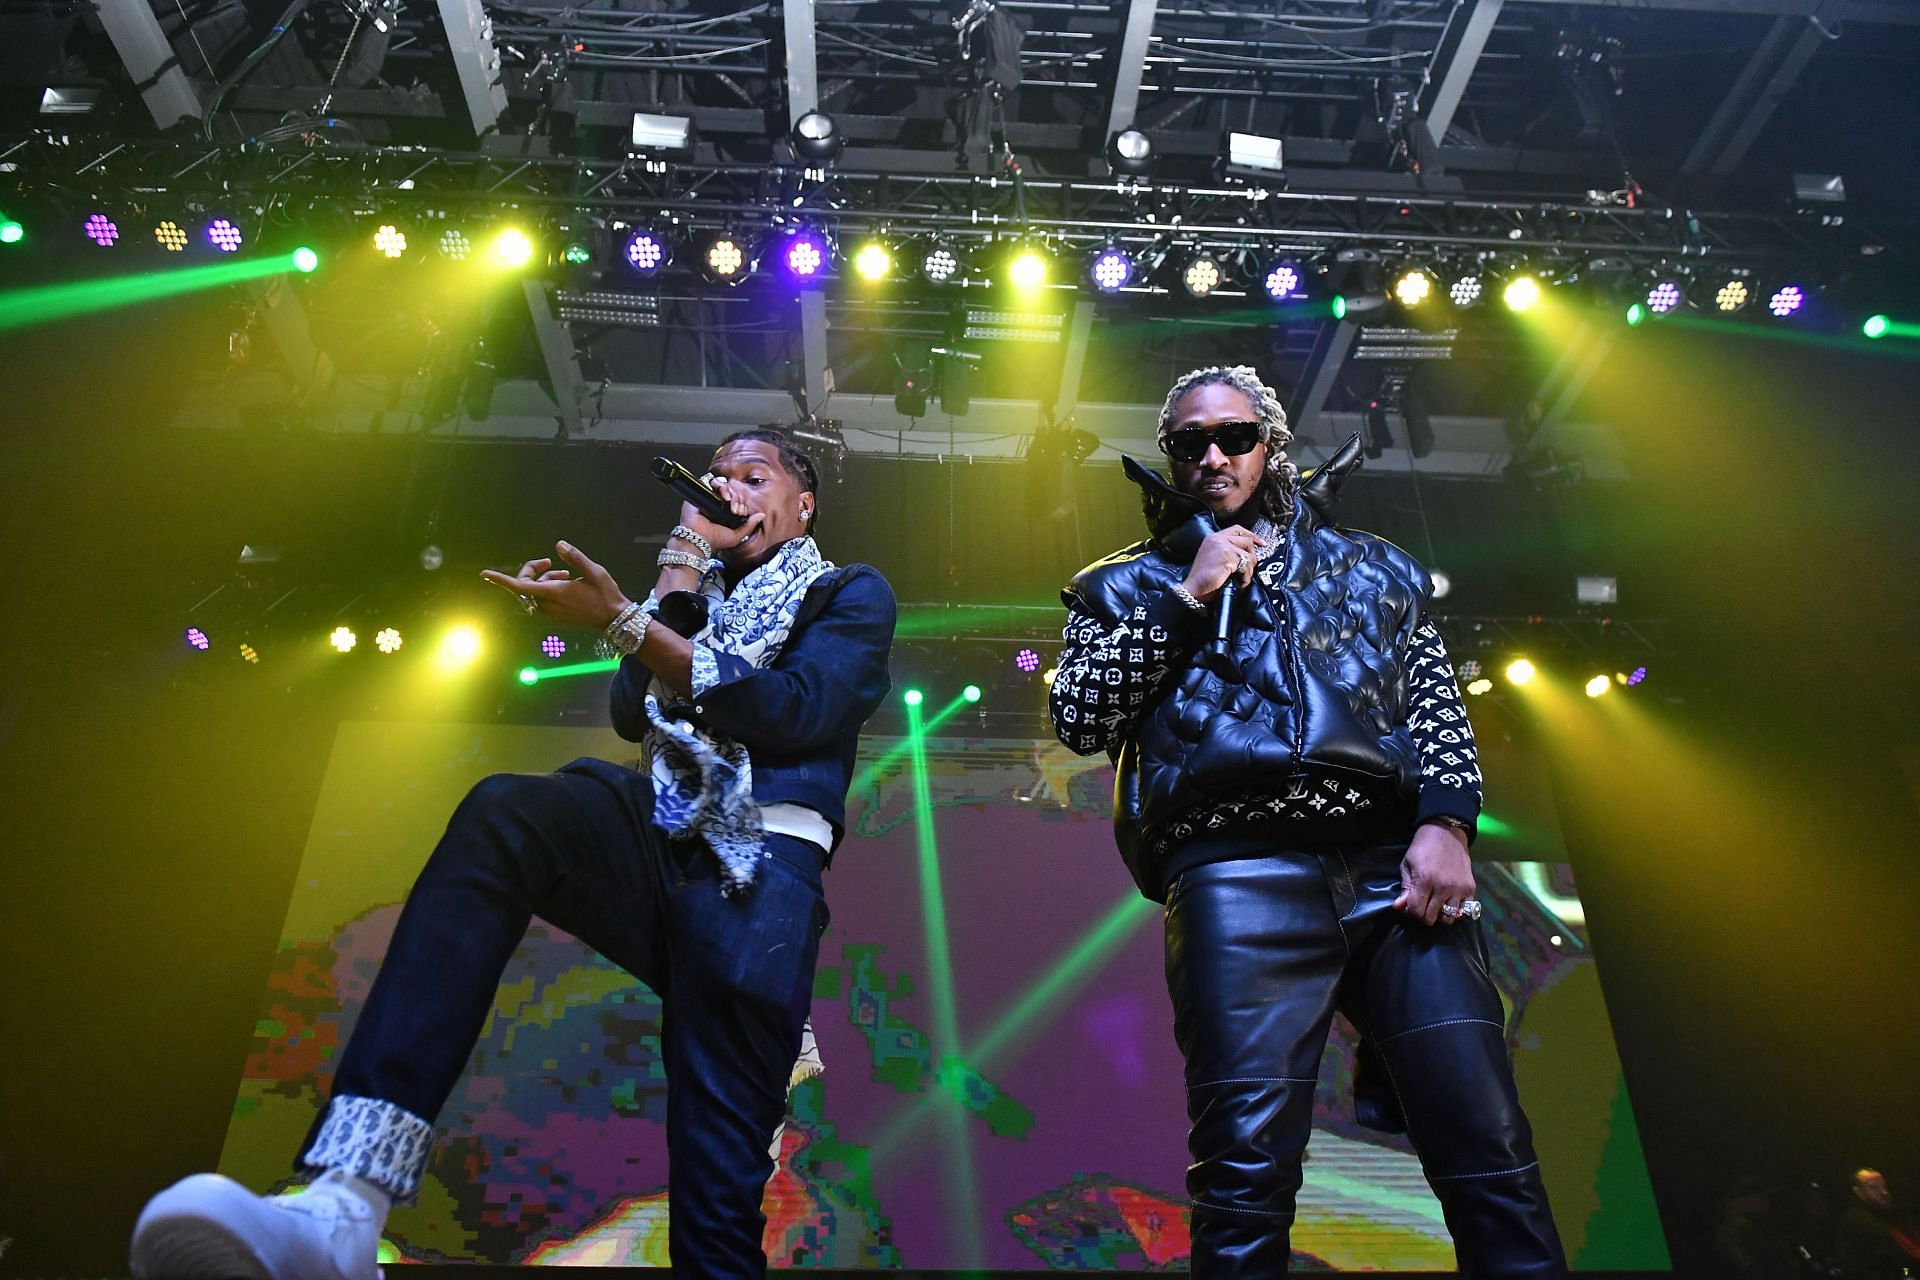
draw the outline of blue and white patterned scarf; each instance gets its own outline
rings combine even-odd
[[[641,745],[655,791],[655,822],[674,839],[703,838],[721,862],[723,891],[730,894],[752,883],[763,846],[762,818],[753,796],[750,756],[742,744],[698,726],[689,717],[690,704],[654,677],[644,701],[650,726]],[[729,596],[717,561],[708,562],[697,591],[709,600],[707,626],[695,635],[695,684],[701,683],[701,645],[745,660],[758,669],[772,664],[790,633],[804,597],[813,582],[836,567],[821,556],[812,538],[804,536],[783,543],[769,560],[746,575]]]

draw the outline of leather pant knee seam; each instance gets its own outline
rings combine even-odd
[[[1383,1037],[1375,1037],[1375,1045],[1381,1045],[1404,1036],[1448,1026],[1463,1025],[1483,1025],[1496,1028],[1504,1035],[1505,1025],[1486,1019],[1463,1017],[1443,1020],[1404,1029]]]
[[[1296,1215],[1293,1210],[1279,1211],[1254,1209],[1216,1204],[1198,1199],[1189,1202],[1193,1208],[1272,1220],[1292,1221]]]
[[[1538,1167],[1538,1160],[1514,1169],[1476,1173],[1442,1175],[1429,1173],[1428,1177],[1430,1181],[1448,1181],[1516,1176],[1532,1171]]]
[[[1243,1076],[1193,1082],[1189,1082],[1186,1087],[1190,1090],[1230,1084],[1257,1083],[1290,1083],[1317,1084],[1317,1078],[1270,1076]]]

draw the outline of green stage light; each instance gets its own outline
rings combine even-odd
[[[982,689],[976,684],[967,684],[962,691],[962,698],[968,703],[976,703],[980,701],[982,696]]]
[[[316,270],[319,264],[319,257],[316,251],[306,246],[301,246],[293,250],[291,256],[292,264],[295,270],[303,274],[309,274]]]
[[[521,684],[529,686],[536,684],[540,678],[539,670],[529,666],[520,669],[518,673],[518,679]]]
[[[1892,325],[1890,318],[1884,314],[1876,314],[1865,321],[1862,327],[1862,332],[1868,339],[1879,339],[1891,331]]]
[[[1344,295],[1337,295],[1332,299],[1331,312],[1335,320],[1343,320],[1346,316],[1348,308],[1347,300]]]
[[[907,707],[920,707],[925,699],[922,691],[916,688],[908,688],[903,695],[903,701]]]
[[[24,226],[16,220],[11,218],[0,218],[0,244],[13,244],[20,243],[24,238]]]
[[[1626,323],[1630,326],[1638,326],[1645,322],[1649,314],[1645,304],[1636,302],[1629,306],[1625,314]]]
[[[586,243],[579,241],[572,241],[565,246],[562,257],[565,264],[572,265],[583,265],[589,263],[592,259],[592,251]]]
[[[202,266],[169,268],[137,275],[81,280],[0,291],[0,331],[143,303],[166,297],[209,289],[287,272],[295,266],[292,253],[267,257],[228,259]]]

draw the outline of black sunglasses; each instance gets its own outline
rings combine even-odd
[[[1191,427],[1174,430],[1169,434],[1164,449],[1173,460],[1189,464],[1196,463],[1206,456],[1210,446],[1217,445],[1225,456],[1239,456],[1248,453],[1260,442],[1261,424],[1253,421],[1231,421],[1210,429]]]

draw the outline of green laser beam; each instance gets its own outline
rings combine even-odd
[[[0,294],[0,330],[47,323],[77,315],[113,309],[295,270],[294,253],[99,280],[76,281],[17,289]]]
[[[1124,897],[1079,936],[1047,966],[1047,975],[1009,1008],[985,1034],[970,1060],[976,1072],[984,1075],[990,1062],[1034,1026],[1057,1012],[1063,1001],[1077,992],[1128,939],[1139,925],[1156,914],[1156,905],[1129,888]],[[870,1145],[877,1160],[897,1149],[930,1116],[939,1094],[924,1098],[898,1118]]]
[[[546,668],[525,667],[520,670],[519,677],[523,684],[533,684],[551,679],[573,677],[616,671],[621,663],[616,659],[591,661]],[[533,673],[533,680],[526,679],[528,671]]]
[[[984,1074],[999,1053],[1023,1034],[1036,1019],[1053,1011],[1057,1004],[1075,991],[1157,911],[1157,905],[1130,888],[1122,899],[1081,935],[1053,965],[1045,978],[1031,989],[986,1032],[970,1053],[974,1069]]]
[[[913,748],[914,739],[910,732],[908,737],[902,738],[857,775],[850,789],[850,794],[857,794],[874,783],[903,755]],[[929,734],[951,716],[969,704],[962,695],[957,697],[922,725],[921,734]],[[909,714],[917,717],[921,713],[911,708]]]
[[[1862,334],[1869,339],[1878,339],[1888,336],[1907,338],[1920,338],[1920,324],[1898,321],[1882,314],[1870,317],[1861,327]]]
[[[935,1078],[944,1084],[949,1077],[948,1064],[960,1064],[960,1041],[948,931],[925,747],[925,730],[918,707],[908,707],[909,733],[913,763],[916,846],[926,943],[926,963],[937,1042]],[[974,1163],[965,1109],[956,1105],[945,1108],[950,1145],[948,1226],[959,1246],[963,1269],[979,1267],[979,1209],[974,1178]]]
[[[1642,332],[1651,333],[1668,327],[1799,345],[1888,355],[1891,348],[1868,337],[1817,332],[1799,328],[1790,323],[1761,323],[1672,312],[1651,319],[1642,328]],[[1903,326],[1913,332],[1903,336],[1920,337],[1920,325]]]

